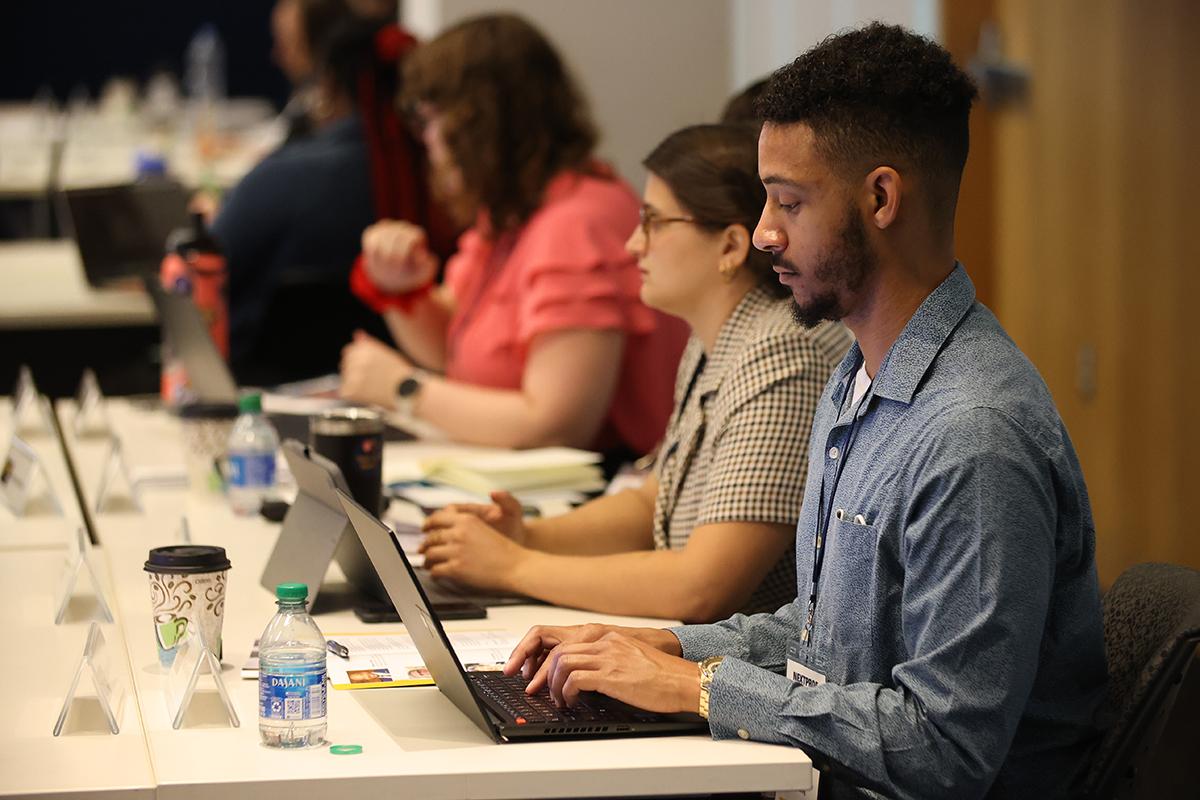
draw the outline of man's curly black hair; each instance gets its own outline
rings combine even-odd
[[[930,185],[930,204],[936,218],[948,211],[952,216],[961,175],[969,149],[968,118],[977,91],[970,77],[954,64],[949,53],[939,45],[901,27],[876,22],[828,38],[774,73],[755,106],[760,118],[767,124],[803,123],[813,131],[818,151],[843,176],[854,180],[880,165],[893,166],[897,171],[916,170]]]

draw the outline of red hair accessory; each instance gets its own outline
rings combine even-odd
[[[382,314],[387,310],[394,309],[406,314],[410,313],[417,303],[433,290],[433,282],[403,293],[387,293],[375,285],[366,271],[363,257],[361,253],[355,260],[350,277],[350,286],[353,293],[366,305],[377,313]]]
[[[375,51],[379,60],[388,63],[396,62],[402,54],[408,50],[415,43],[415,39],[396,25],[386,25],[377,31],[374,38]]]

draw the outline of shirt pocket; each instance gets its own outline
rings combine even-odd
[[[872,642],[879,598],[878,573],[878,534],[874,526],[855,523],[848,515],[846,519],[832,519],[827,541],[818,602],[830,631],[830,641],[835,647],[854,648],[866,646]]]

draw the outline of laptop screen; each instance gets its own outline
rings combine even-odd
[[[170,181],[156,181],[148,183],[66,190],[63,197],[73,237],[77,243],[88,282],[95,287],[122,277],[155,273],[165,251],[167,239],[174,230],[186,226],[189,220],[187,192],[181,185]]]
[[[465,671],[453,650],[440,622],[432,612],[427,598],[399,543],[390,530],[343,491],[337,489],[337,496],[393,604],[406,624],[407,630],[439,689],[470,719],[495,740],[499,741],[498,732],[467,679]]]

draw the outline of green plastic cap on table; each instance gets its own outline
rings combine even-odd
[[[238,400],[238,408],[241,413],[261,413],[262,409],[261,393],[255,392],[248,392],[240,396]]]
[[[276,596],[278,600],[291,601],[303,601],[307,599],[308,593],[308,588],[306,583],[282,583],[277,585],[276,592]]]

